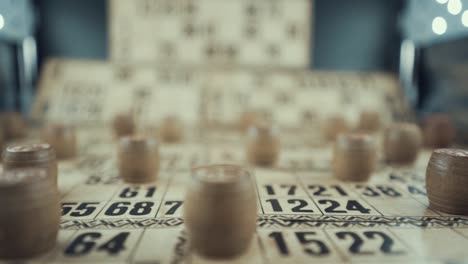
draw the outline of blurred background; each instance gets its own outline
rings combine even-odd
[[[319,70],[382,71],[398,74],[404,92],[419,116],[423,116],[433,112],[451,112],[455,116],[459,116],[468,109],[468,89],[466,85],[468,77],[468,1],[462,0],[315,0],[313,10],[313,28],[311,68]],[[33,98],[38,74],[44,61],[50,57],[58,57],[104,59],[108,59],[108,17],[107,0],[35,0],[0,0],[0,110],[19,110],[27,112]],[[464,126],[464,121],[460,119],[457,126]]]

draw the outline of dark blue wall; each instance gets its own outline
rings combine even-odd
[[[399,37],[397,33],[397,16],[401,1],[397,0],[316,0],[315,4],[314,41],[313,54],[314,52],[313,67],[321,69],[362,70],[390,70],[395,71],[398,59],[398,53]],[[37,0],[41,17],[41,29],[39,34],[41,57],[52,56],[58,56],[92,58],[98,58],[103,59],[107,57],[107,13],[105,0]]]

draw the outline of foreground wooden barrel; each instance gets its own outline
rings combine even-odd
[[[33,168],[6,171],[0,174],[0,259],[8,259],[31,258],[45,253],[53,249],[56,243],[59,227],[61,210],[58,192],[56,187],[49,179],[48,170]]]
[[[9,146],[5,148],[2,154],[3,163],[3,167],[5,171],[14,169],[25,168],[41,168],[46,169],[50,178],[55,184],[57,187],[58,168],[55,151],[50,144],[44,143],[26,143],[24,144],[14,144]]]
[[[468,151],[459,149],[438,149],[433,151],[426,171],[426,187],[431,209],[432,208],[439,211],[451,214],[464,215],[468,215]]]
[[[200,255],[212,258],[230,258],[241,254],[246,251],[249,246],[255,231],[257,214],[256,203],[256,196],[249,172],[240,166],[228,165],[213,165],[192,169],[192,178],[188,188],[185,203],[185,221],[191,244],[194,251]]]

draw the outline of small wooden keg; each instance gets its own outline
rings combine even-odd
[[[379,130],[381,126],[381,117],[379,112],[375,111],[371,111],[367,110],[369,111],[363,111],[361,112],[359,121],[358,128],[359,131],[368,132],[375,132]]]
[[[348,181],[367,181],[375,169],[377,162],[377,148],[375,140],[372,136],[365,134],[340,134],[335,143],[333,153],[333,168],[335,177],[341,180]]]
[[[51,180],[57,187],[57,182],[58,168],[55,151],[49,144],[45,143],[27,143],[25,144],[14,144],[9,146],[5,148],[2,154],[3,162],[3,166],[4,170],[9,170],[23,168],[42,168],[47,170]]]
[[[28,168],[5,171],[0,175],[0,259],[21,259],[34,257],[45,253],[53,249],[56,243],[59,228],[61,211],[59,196],[56,186],[49,180],[50,176],[47,170],[36,168]]]
[[[254,111],[245,111],[241,113],[238,125],[239,130],[242,132],[247,132],[250,127],[253,127],[257,125],[260,121],[261,120],[260,115],[258,112]]]
[[[127,136],[135,133],[136,131],[136,126],[135,122],[133,118],[130,114],[122,113],[120,113],[116,115],[112,121],[112,126],[114,133],[115,137],[118,138],[125,136]]]
[[[452,144],[455,139],[456,134],[456,130],[452,120],[448,115],[444,114],[435,114],[430,116],[423,121],[423,127],[424,145],[431,148],[447,148]]]
[[[5,139],[9,141],[9,140],[13,140],[23,138],[25,137],[28,131],[28,128],[26,122],[20,113],[14,112],[6,112],[0,114],[0,128],[3,130]]]
[[[162,120],[159,130],[159,136],[162,142],[169,143],[176,143],[181,141],[183,137],[184,133],[184,128],[182,122],[178,117],[174,116],[169,116]]]
[[[130,183],[144,183],[151,182],[156,180],[159,172],[160,160],[159,151],[159,147],[155,139],[137,135],[133,136],[122,137],[119,141],[118,148],[118,165],[119,173],[123,180]]]
[[[344,117],[340,115],[334,115],[327,118],[322,122],[321,131],[324,139],[328,140],[329,141],[335,141],[336,137],[340,134],[347,132],[349,129],[348,125]]]
[[[415,161],[421,148],[422,144],[422,134],[420,129],[417,125],[408,123],[395,123],[386,128],[384,133],[383,144],[384,157],[387,162],[401,164],[406,164],[411,163]]]
[[[433,151],[426,171],[426,187],[431,209],[432,208],[439,211],[451,214],[464,215],[468,215],[468,150],[456,149],[438,149]]]
[[[193,250],[200,255],[212,258],[230,258],[241,254],[246,251],[249,246],[255,231],[257,214],[256,203],[256,196],[249,172],[241,166],[229,165],[212,165],[192,169],[192,178],[189,184],[185,201],[184,217],[189,237]]]
[[[277,161],[279,157],[280,147],[280,141],[278,129],[266,123],[262,123],[250,128],[248,132],[247,139],[247,158],[250,163],[260,166],[273,166]]]
[[[58,159],[69,159],[75,157],[77,152],[77,140],[75,128],[72,126],[56,123],[58,124],[50,124],[43,128],[42,133],[42,139],[46,142],[50,144],[55,150]]]

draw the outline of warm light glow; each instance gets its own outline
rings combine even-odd
[[[448,0],[437,0],[435,1],[441,4],[444,4],[448,2]]]
[[[467,10],[463,12],[461,20],[462,20],[462,24],[466,27],[468,27],[468,10]]]
[[[0,13],[0,30],[2,30],[4,26],[4,19],[2,15]]]
[[[453,15],[458,15],[462,10],[462,4],[461,0],[449,0],[447,7],[448,12]]]
[[[435,34],[440,35],[444,34],[446,32],[447,28],[447,23],[445,19],[441,17],[435,17],[433,21],[432,22],[432,29]]]

